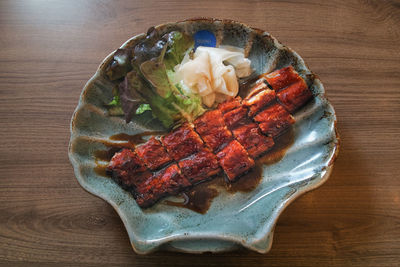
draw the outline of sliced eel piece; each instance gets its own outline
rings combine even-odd
[[[254,117],[254,121],[258,123],[260,128],[263,133],[271,137],[276,138],[284,132],[295,122],[293,117],[278,103],[275,104],[268,107],[264,110],[259,113]]]
[[[214,109],[216,110],[211,110],[206,112],[201,116],[194,121],[195,130],[201,135],[206,134],[214,128],[221,127],[225,126],[223,118],[222,113],[219,109]]]
[[[218,108],[223,114],[232,110],[240,106],[242,100],[240,96],[237,97],[233,99],[229,100],[228,100],[224,102],[219,104],[218,107]]]
[[[189,124],[185,124],[180,127],[174,130],[166,135],[162,137],[161,142],[166,148],[168,153],[173,159],[177,161],[197,152],[204,146],[204,144],[200,137],[192,128]]]
[[[107,173],[111,175],[112,179],[118,183],[121,187],[128,191],[133,192],[132,190],[137,186],[152,176],[152,173],[146,169],[146,168],[142,163],[133,150],[129,149],[123,149],[119,152],[115,153],[107,167]]]
[[[248,95],[242,100],[244,100],[248,99],[252,97],[260,92],[265,90],[269,88],[267,83],[265,79],[263,77],[257,81],[256,82],[249,91]]]
[[[107,167],[107,171],[116,175],[122,176],[126,176],[126,174],[133,175],[137,173],[145,171],[147,169],[141,160],[136,154],[134,150],[125,148],[120,151],[114,154]]]
[[[217,152],[229,143],[233,138],[231,133],[226,127],[220,110],[216,109],[217,110],[212,110],[205,113],[200,117],[194,121],[195,130],[201,137],[205,143],[212,151]]]
[[[211,150],[215,152],[219,151],[225,147],[233,138],[233,137],[230,131],[225,126],[223,127],[218,127],[213,129],[206,134],[205,134],[201,136],[205,143]]]
[[[243,100],[243,105],[249,109],[248,115],[252,117],[253,116],[265,107],[273,103],[276,99],[276,94],[274,90],[269,89],[265,83],[260,83],[255,89],[255,91],[251,91],[253,92]]]
[[[267,81],[272,88],[277,92],[278,92],[284,88],[285,88],[291,84],[296,82],[302,80],[302,79],[294,69],[291,65],[287,67],[283,68],[272,72],[267,74],[263,74],[263,76]]]
[[[271,149],[275,145],[272,137],[266,136],[261,133],[260,129],[256,123],[249,123],[251,124],[244,125],[240,127],[233,130],[233,133],[236,139],[247,151],[249,155],[253,158],[257,157]]]
[[[238,177],[242,175],[252,168],[255,164],[254,159],[250,158],[247,152],[241,144],[238,141],[234,140],[223,149],[216,155],[218,159],[220,165],[224,171],[229,181],[235,181]]]
[[[181,173],[180,169],[178,168],[177,164],[172,164],[167,167],[155,173],[149,178],[135,188],[135,193],[134,195],[137,203],[140,207],[144,208],[148,207],[152,205],[163,197],[176,194],[185,188],[190,186],[191,184]]]
[[[140,159],[141,158],[148,168],[152,170],[155,170],[172,161],[172,159],[167,153],[159,140],[158,141],[155,137],[151,137],[147,142],[137,147],[136,148],[136,152]]]
[[[277,93],[277,96],[282,105],[291,113],[292,113],[301,107],[312,98],[312,94],[307,85],[303,79],[301,79],[301,80],[297,82],[290,85]]]
[[[121,187],[129,192],[131,192],[135,197],[135,188],[136,188],[142,184],[147,180],[153,175],[151,171],[145,170],[147,171],[132,174],[128,172],[124,172],[112,171],[112,179],[118,183]]]
[[[237,127],[250,123],[250,120],[247,115],[248,111],[248,109],[242,106],[240,106],[224,114],[224,120],[227,127],[231,130]]]
[[[220,168],[216,156],[212,153],[206,149],[204,149],[192,155],[185,159],[181,160],[178,164],[180,168],[183,175],[188,178],[188,179],[193,185],[206,180],[220,172]]]

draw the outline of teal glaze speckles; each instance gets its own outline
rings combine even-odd
[[[110,203],[119,214],[127,230],[133,248],[137,253],[144,254],[159,249],[194,253],[226,251],[243,247],[262,253],[267,252],[271,247],[274,227],[281,211],[292,201],[302,194],[322,184],[328,178],[338,151],[338,139],[335,126],[336,119],[334,110],[324,96],[324,89],[322,84],[311,72],[298,54],[281,44],[267,33],[257,29],[253,29],[243,24],[227,20],[203,19],[194,19],[175,23],[168,23],[155,27],[161,34],[173,30],[182,30],[189,34],[205,29],[215,35],[217,44],[237,45],[249,50],[249,57],[256,72],[261,73],[292,64],[296,69],[308,82],[316,98],[295,114],[294,143],[287,151],[285,157],[276,163],[264,167],[261,183],[252,191],[247,193],[238,192],[234,194],[223,191],[213,200],[210,208],[206,214],[202,215],[187,209],[166,205],[161,202],[146,210],[140,210],[131,195],[122,189],[110,179],[98,175],[94,170],[96,163],[93,154],[95,150],[106,149],[104,142],[110,142],[109,136],[119,133],[135,134],[153,129],[158,131],[161,125],[147,124],[145,120],[135,120],[127,124],[122,118],[108,116],[104,105],[111,97],[112,83],[103,77],[105,67],[112,57],[112,53],[105,59],[94,76],[90,79],[83,90],[77,107],[71,121],[71,137],[69,147],[69,155],[77,179],[84,189]],[[145,36],[141,34],[127,41],[122,47],[132,46]]]

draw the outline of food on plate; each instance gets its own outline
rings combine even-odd
[[[280,102],[289,112],[293,112],[297,109],[302,106],[302,104],[312,97],[312,94],[308,87],[306,83],[297,73],[291,65],[287,67],[265,75],[264,76],[266,80],[271,87],[277,92],[277,96]]]
[[[251,92],[243,99],[235,95],[212,109],[206,110],[191,121],[187,120],[179,126],[163,136],[152,137],[145,143],[133,148],[125,148],[115,154],[108,165],[107,170],[111,177],[125,189],[132,193],[138,205],[143,208],[150,207],[163,197],[180,193],[200,183],[211,179],[217,175],[224,174],[228,183],[235,182],[255,166],[255,160],[273,148],[283,133],[288,130],[295,121],[292,114],[312,98],[312,93],[303,78],[290,66],[261,76],[252,88]]]
[[[138,205],[144,208],[152,205],[161,198],[167,195],[172,195],[177,193],[184,188],[185,188],[191,185],[187,178],[182,175],[181,172],[176,163],[174,163],[163,169],[155,173],[146,180],[136,186],[134,190],[135,198]]]
[[[251,61],[244,56],[244,50],[230,46],[220,47],[207,47],[199,46],[193,54],[193,59],[190,58],[188,53],[181,63],[175,67],[176,73],[176,82],[183,82],[193,92],[201,96],[203,102],[207,107],[211,107],[216,103],[220,103],[238,94],[239,86],[237,79],[249,76],[253,72],[250,66]]]
[[[168,153],[172,156],[173,159],[177,161],[200,150],[204,145],[204,144],[199,135],[195,132],[190,124],[184,124],[161,138],[162,143],[166,149]]]
[[[141,145],[136,148],[136,152],[138,155],[143,161],[148,169],[153,170],[157,169],[168,163],[172,161],[172,159],[169,155],[165,150],[160,141],[155,138],[156,137],[151,137],[145,144]]]
[[[196,131],[200,136],[207,146],[214,152],[218,151],[228,144],[232,139],[232,133],[228,129],[224,122],[222,112],[218,109],[214,109],[216,110],[211,110],[205,113],[199,118],[194,121],[194,127]]]
[[[244,101],[243,105],[249,109],[249,116],[252,116],[259,112],[263,107],[275,101],[276,95],[275,91],[268,88],[267,84],[263,81],[256,85],[253,91],[248,95],[246,100]]]
[[[125,49],[118,49],[114,54],[113,59],[107,68],[105,75],[116,84],[113,93],[113,99],[108,105],[110,115],[124,115],[128,123],[133,117],[148,111],[163,124],[164,128],[169,129],[175,125],[193,121],[208,109],[214,107],[219,103],[223,102],[237,95],[239,88],[238,78],[248,77],[253,71],[250,66],[252,62],[244,56],[244,50],[232,46],[210,47],[198,46],[194,51],[194,41],[192,37],[178,31],[173,31],[160,36],[154,28],[150,28],[145,38],[133,47]]]
[[[193,154],[184,159],[180,160],[178,164],[181,169],[184,176],[188,178],[192,185],[203,181],[208,179],[214,175],[219,174],[220,170],[216,156],[204,146],[200,151]]]
[[[285,109],[280,103],[275,103],[259,113],[254,117],[254,121],[257,122],[262,132],[267,135],[272,137],[276,137],[283,133],[290,125],[294,123],[294,119]]]
[[[217,157],[221,166],[225,173],[225,174],[229,181],[233,181],[237,179],[241,175],[245,173],[251,169],[255,164],[254,159],[250,158],[247,152],[243,146],[237,141],[233,139],[224,149],[217,153]]]
[[[193,39],[184,33],[177,31],[172,31],[160,37],[154,28],[150,28],[145,38],[132,48],[120,49],[115,53],[112,61],[107,68],[105,74],[110,80],[116,83],[113,93],[113,100],[108,104],[110,115],[124,115],[127,122],[131,121],[132,117],[150,110],[153,115],[163,124],[165,128],[169,128],[177,123],[181,123],[187,121],[191,121],[205,111],[202,104],[200,96],[194,94],[177,83],[173,82],[175,74],[174,67],[181,63],[186,53],[189,53],[193,47]]]
[[[250,123],[245,125],[244,125],[237,128],[232,131],[235,137],[243,146],[247,151],[249,155],[253,158],[257,157],[266,151],[268,151],[274,144],[273,138],[262,134],[259,127],[256,123]]]

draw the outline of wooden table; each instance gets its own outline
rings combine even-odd
[[[245,1],[241,0],[223,1],[78,1],[2,0],[0,4],[0,160],[0,264],[6,266],[35,265],[117,265],[121,264],[182,266],[206,264],[210,266],[234,265],[243,266],[400,266],[400,260],[400,104],[400,1]],[[153,25],[198,16],[231,18],[268,31],[282,42],[297,51],[324,83],[329,98],[336,109],[341,140],[341,150],[331,177],[322,187],[303,196],[286,209],[277,223],[272,250],[264,255],[244,250],[229,253],[197,255],[162,252],[144,256],[136,255],[132,250],[123,224],[112,207],[102,200],[89,194],[78,185],[67,155],[70,119],[84,84],[93,75],[102,59],[126,40]]]

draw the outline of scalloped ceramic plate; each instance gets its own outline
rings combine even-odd
[[[129,193],[125,191],[110,179],[97,175],[94,169],[96,165],[94,151],[106,149],[102,141],[109,141],[110,136],[120,133],[135,134],[159,127],[155,125],[146,125],[144,121],[133,121],[127,124],[122,118],[108,116],[104,104],[111,100],[112,83],[104,76],[105,67],[112,58],[112,53],[106,58],[84,88],[71,122],[71,137],[69,147],[69,157],[73,165],[76,177],[83,188],[111,204],[119,214],[127,230],[133,249],[138,253],[144,254],[159,249],[175,250],[196,253],[209,251],[216,252],[231,250],[242,246],[261,253],[268,252],[271,246],[274,227],[280,214],[289,203],[302,194],[319,186],[327,180],[338,152],[338,138],[335,125],[336,119],[334,110],[325,97],[323,85],[316,76],[312,74],[298,54],[281,44],[273,37],[267,33],[230,20],[202,19],[193,19],[185,21],[160,25],[155,28],[161,33],[179,29],[191,35],[200,30],[207,30],[215,33],[217,45],[222,44],[244,47],[249,53],[253,68],[259,74],[292,64],[297,71],[305,78],[314,77],[310,87],[316,98],[295,114],[294,142],[287,151],[283,159],[272,165],[264,166],[261,183],[253,191],[246,193],[237,193],[233,194],[222,191],[213,201],[207,213],[203,215],[187,209],[171,206],[160,203],[144,211],[140,209]],[[134,45],[146,35],[142,34],[134,37],[123,44],[122,48]]]

